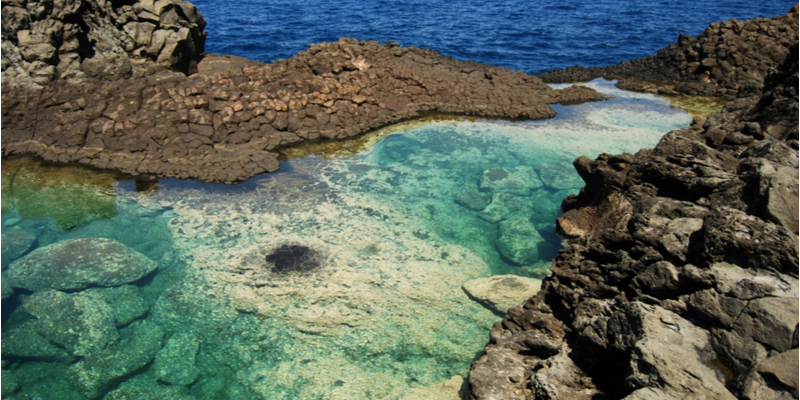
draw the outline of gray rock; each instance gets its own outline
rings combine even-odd
[[[12,263],[9,268],[8,277],[12,286],[34,291],[47,288],[56,289],[81,289],[92,286],[116,286],[136,281],[156,269],[157,264],[144,255],[122,244],[110,239],[87,238],[66,240],[37,249]]]
[[[526,166],[517,166],[511,171],[504,168],[494,168],[484,171],[480,185],[480,189],[485,191],[510,193],[519,196],[527,196],[531,194],[532,190],[540,188],[544,186],[533,168]]]
[[[537,260],[539,255],[538,247],[544,240],[529,219],[523,216],[516,215],[500,223],[500,235],[497,246],[502,256],[516,264],[529,264]]]
[[[132,285],[124,285],[119,287],[99,288],[86,289],[85,293],[95,296],[108,304],[111,308],[117,326],[126,325],[138,318],[144,315],[149,311],[149,307],[145,301],[141,294],[141,289]]]
[[[590,400],[602,395],[600,391],[595,388],[593,383],[565,352],[563,352],[538,363],[536,372],[531,378],[531,390],[537,399]]]
[[[750,338],[764,345],[768,348],[783,352],[790,350],[792,345],[792,337],[798,322],[798,298],[782,297],[766,297],[749,301],[734,325],[734,329],[741,337]]]
[[[2,248],[2,268],[4,269],[12,262],[27,252],[32,247],[36,240],[36,236],[29,232],[22,230],[10,230],[12,231],[3,232],[0,240]]]
[[[532,360],[520,357],[517,351],[504,348],[487,348],[479,361],[473,363],[468,379],[471,387],[471,398],[478,400],[492,400],[525,399],[528,392],[526,388],[531,375],[530,366]]]
[[[798,399],[798,349],[796,348],[768,358],[753,366],[748,374],[744,378],[743,398],[747,400],[766,399]]]
[[[88,356],[104,348],[118,339],[118,333],[115,326],[111,308],[104,302],[92,296],[82,292],[69,294],[50,289],[45,289],[35,293],[24,302],[22,309],[36,318],[35,328],[38,333],[52,343],[67,350],[71,354],[77,356]]]
[[[22,324],[9,326],[8,323],[3,326],[2,339],[2,354],[3,358],[8,359],[19,358],[28,360],[49,361],[70,362],[75,358],[62,348],[51,343],[37,332],[37,322],[34,320]]]
[[[491,203],[482,211],[477,215],[482,219],[494,223],[504,220],[516,214],[531,214],[531,207],[527,199],[505,192],[501,192],[493,195]]]
[[[189,385],[195,381],[199,375],[199,370],[195,364],[195,360],[200,344],[199,339],[191,333],[185,332],[181,332],[170,338],[164,348],[159,351],[153,365],[153,369],[160,381],[175,385]]]
[[[514,275],[499,275],[486,278],[479,278],[468,281],[463,284],[462,289],[470,296],[494,312],[504,315],[509,308],[519,305],[539,291],[541,287],[541,281],[537,279],[527,278]]]
[[[544,164],[536,166],[536,171],[544,186],[554,190],[579,189],[585,184],[570,163],[557,163],[555,164]]]
[[[675,314],[660,307],[631,302],[626,304],[613,314],[608,324],[609,338],[611,346],[630,355],[629,365],[630,369],[626,382],[631,388],[652,388],[665,391],[672,397],[687,399],[736,399],[725,387],[724,378],[708,364],[715,357],[707,332]]]
[[[482,211],[487,207],[488,203],[487,199],[484,194],[481,193],[474,189],[465,189],[458,192],[454,200],[456,204],[460,205],[468,209],[475,211]]]
[[[107,391],[117,379],[132,373],[148,364],[152,360],[161,347],[164,333],[159,326],[146,320],[136,321],[127,328],[121,331],[119,342],[103,350],[88,355],[83,359],[70,367],[67,376],[72,386],[89,398],[95,398]]]

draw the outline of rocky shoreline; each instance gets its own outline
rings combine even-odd
[[[605,68],[575,67],[534,76],[476,63],[456,61],[428,50],[349,39],[314,45],[290,59],[264,64],[237,57],[203,54],[205,22],[194,6],[182,0],[145,0],[120,6],[100,0],[59,0],[47,2],[3,1],[2,155],[33,154],[47,160],[85,164],[135,175],[187,178],[231,184],[279,167],[276,150],[303,142],[352,137],[386,125],[436,112],[516,119],[550,118],[556,114],[548,104],[600,100],[605,97],[581,86],[555,91],[543,82],[580,81],[600,76],[625,78],[619,86],[633,90],[730,96],[724,111],[696,119],[689,128],[668,133],[654,149],[574,161],[586,185],[579,195],[565,198],[557,227],[573,243],[559,254],[537,294],[509,311],[493,328],[483,355],[471,365],[470,399],[555,398],[559,399],[798,398],[798,6],[780,18],[716,23],[697,38],[684,37],[657,55]],[[120,346],[70,366],[69,376],[88,398],[100,396],[110,384],[153,361],[135,354],[159,354],[154,366],[163,381],[178,385],[198,378],[195,370],[171,370],[173,348],[193,361],[198,347],[196,337],[178,337],[163,347],[164,332],[145,321],[130,322],[148,310],[133,306],[132,317],[101,313],[103,334],[90,333],[97,323],[74,324],[70,313],[51,326],[72,325],[104,340],[93,344],[102,347],[126,335]],[[61,310],[97,309],[98,300],[50,290],[38,292],[27,304],[27,313],[44,318]],[[53,329],[49,358],[71,360],[89,350],[64,329]],[[114,243],[70,241],[78,256]],[[498,314],[509,305],[504,296],[481,295]],[[143,259],[141,272],[129,277],[110,277],[112,282],[133,282],[153,268]],[[34,290],[42,285],[15,271],[12,277]],[[112,365],[112,352],[131,355],[128,365]],[[472,297],[498,282],[482,282],[481,287],[466,286]],[[68,278],[87,283],[86,275]]]
[[[789,399],[798,397],[798,76],[797,5],[787,15],[770,20],[730,21],[712,25],[699,39],[681,38],[681,44],[661,51],[658,56],[602,69],[570,68],[545,74],[544,79],[588,79],[598,75],[618,74],[641,79],[680,80],[701,92],[736,94],[721,112],[696,118],[689,128],[667,133],[654,149],[644,149],[635,154],[602,155],[595,160],[582,157],[573,163],[586,184],[578,196],[570,196],[561,204],[565,214],[557,220],[557,230],[573,242],[552,262],[552,275],[544,280],[541,292],[508,312],[502,322],[495,323],[483,355],[473,363],[469,379],[472,399],[550,398],[565,399],[623,398],[628,399]],[[792,33],[787,50],[766,50],[781,60],[769,68],[740,68],[725,78],[701,84],[710,75],[698,67],[689,80],[682,69],[671,69],[669,61],[699,42],[707,54],[722,54],[726,40],[705,41],[724,28],[754,33],[751,26],[768,27],[752,44],[773,40],[772,32]],[[632,80],[629,86],[654,87],[658,84]],[[763,80],[749,74],[763,70]],[[661,63],[662,67],[649,70],[651,63]]]
[[[458,114],[491,118],[538,119],[555,117],[555,111],[547,104],[601,100],[605,97],[583,86],[554,91],[539,79],[523,73],[478,63],[457,61],[429,50],[343,38],[337,43],[315,44],[290,59],[264,64],[236,57],[202,53],[205,22],[192,4],[181,0],[144,1],[119,8],[110,7],[102,0],[89,0],[28,11],[24,1],[4,3],[3,56],[2,155],[32,154],[49,161],[74,162],[131,174],[233,183],[279,168],[277,149],[302,142],[353,137],[381,127],[431,114]],[[68,24],[83,12],[107,23]]]
[[[588,67],[576,66],[536,74],[546,83],[584,82],[600,77],[620,80],[619,87],[626,90],[658,92],[668,94],[677,92],[692,95],[721,96],[735,97],[737,93],[752,92],[759,89],[764,78],[772,67],[780,63],[788,56],[791,48],[797,39],[797,6],[786,14],[772,18],[756,18],[744,21],[731,20],[711,24],[706,30],[696,37],[681,34],[676,43],[658,51],[657,55],[645,57],[606,67]]]

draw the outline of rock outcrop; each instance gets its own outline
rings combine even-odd
[[[343,38],[337,43],[315,44],[290,59],[264,64],[236,57],[202,54],[205,22],[194,6],[181,0],[140,1],[121,6],[99,0],[62,0],[49,3],[19,1],[3,3],[2,155],[33,154],[49,161],[73,162],[117,170],[127,174],[198,179],[202,181],[232,183],[278,169],[277,149],[306,141],[347,138],[394,123],[434,113],[525,119],[551,118],[556,112],[547,104],[599,100],[606,98],[593,90],[578,86],[554,91],[537,78],[503,68],[454,60],[429,50]]]
[[[775,59],[785,56],[764,78],[764,85],[753,92],[740,90],[721,112],[696,118],[689,128],[667,133],[654,149],[643,149],[636,154],[600,155],[595,161],[582,156],[573,163],[586,184],[579,195],[566,198],[561,206],[565,212],[556,222],[559,231],[574,242],[552,262],[552,276],[545,278],[540,293],[508,312],[503,321],[495,324],[483,355],[473,363],[469,379],[472,399],[544,398],[573,399],[612,398],[639,399],[736,399],[797,398],[798,294],[798,45],[796,40],[785,52],[776,50]],[[708,32],[725,28],[749,33],[752,26],[773,26],[771,21],[759,20],[711,27]],[[797,28],[797,6],[788,16],[774,19],[780,25],[758,35],[771,41],[790,18]],[[725,40],[704,52],[718,54]],[[737,88],[720,80],[719,87]]]
[[[203,52],[205,37],[205,21],[194,5],[184,0],[149,0],[134,2],[95,0],[58,0],[44,1],[12,0],[2,4],[2,81],[36,90],[56,79],[69,79],[77,83],[89,76],[117,79],[130,77],[135,67],[141,67],[146,59],[152,62],[150,68],[167,68],[188,72],[195,67],[198,55]]]
[[[730,20],[711,24],[706,30],[696,37],[681,34],[677,42],[661,50],[656,55],[641,58],[606,67],[588,67],[574,66],[561,70],[549,71],[536,75],[546,82],[553,83],[588,81],[600,77],[611,79],[620,79],[619,88],[640,91],[658,90],[668,92],[665,88],[657,88],[662,84],[675,85],[674,91],[691,95],[733,96],[740,91],[757,91],[770,68],[784,60],[798,37],[798,6],[794,5],[788,14],[770,19],[756,18],[745,21]]]

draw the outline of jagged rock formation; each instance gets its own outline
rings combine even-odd
[[[510,309],[502,322],[495,323],[483,356],[473,363],[469,379],[472,399],[546,398],[551,399],[734,399],[797,398],[798,296],[798,46],[796,39],[781,64],[771,70],[756,94],[744,90],[719,113],[696,118],[690,127],[666,134],[655,148],[634,154],[602,155],[595,160],[582,157],[573,163],[586,184],[578,196],[569,196],[562,204],[565,214],[557,220],[557,229],[575,242],[556,257],[539,293],[520,306]],[[796,23],[796,6],[790,15]]]
[[[588,81],[600,77],[621,80],[619,88],[631,90],[658,90],[656,85],[641,82],[652,81],[676,85],[675,91],[692,95],[734,95],[740,90],[751,90],[759,88],[770,68],[784,60],[798,36],[798,6],[794,5],[788,14],[770,19],[756,18],[745,21],[731,20],[712,24],[696,38],[682,34],[676,43],[658,51],[657,55],[645,57],[606,67],[587,67],[576,66],[546,72],[536,75],[546,82],[553,83]]]
[[[141,65],[144,60],[152,60],[157,68],[170,68],[187,72],[203,50],[205,38],[205,21],[195,6],[185,0],[149,0],[137,2],[114,0],[57,0],[41,1],[14,0],[2,2],[2,81],[35,89],[58,78],[80,82],[85,75],[102,75],[114,79],[131,77],[135,64]]]
[[[70,3],[58,2],[3,3],[3,23],[2,150],[4,155],[29,153],[50,161],[76,162],[136,175],[144,174],[231,183],[278,169],[277,148],[311,140],[347,138],[394,123],[432,113],[447,113],[506,118],[535,119],[554,117],[555,113],[548,103],[600,100],[605,97],[583,86],[554,91],[537,78],[503,68],[454,60],[431,51],[349,39],[314,45],[290,59],[264,64],[235,57],[197,54],[202,50],[204,21],[193,5],[182,1],[143,1],[127,5],[96,0]]]

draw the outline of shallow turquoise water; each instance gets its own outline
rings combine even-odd
[[[689,125],[690,116],[653,96],[619,92],[609,82],[597,81],[589,85],[617,97],[611,100],[557,108],[558,117],[544,121],[443,120],[395,127],[373,135],[376,143],[355,154],[326,157],[314,154],[288,160],[279,173],[257,177],[235,187],[162,179],[155,191],[137,192],[132,181],[114,183],[115,211],[112,218],[98,219],[66,231],[50,220],[26,218],[13,209],[2,214],[2,235],[23,230],[36,236],[34,248],[76,237],[110,237],[146,255],[160,264],[157,272],[133,284],[148,311],[137,317],[164,331],[158,358],[178,347],[178,338],[192,337],[196,345],[179,359],[197,376],[189,383],[167,385],[155,361],[107,385],[108,398],[121,398],[122,390],[168,391],[173,398],[217,399],[254,398],[451,398],[460,384],[458,378],[445,384],[452,376],[466,376],[472,359],[482,350],[492,323],[500,318],[466,296],[460,287],[467,281],[501,273],[543,278],[562,243],[553,230],[562,198],[584,186],[571,164],[579,155],[628,152],[655,145],[664,132]],[[87,398],[69,379],[70,362],[22,359],[3,348],[3,396],[18,393],[65,398]],[[18,307],[32,294],[21,290],[3,302],[4,337],[33,319]],[[308,248],[306,272],[282,273],[268,262],[282,248]],[[503,233],[503,222],[516,219],[533,228],[525,236]],[[132,327],[128,321],[115,327],[122,333]]]

